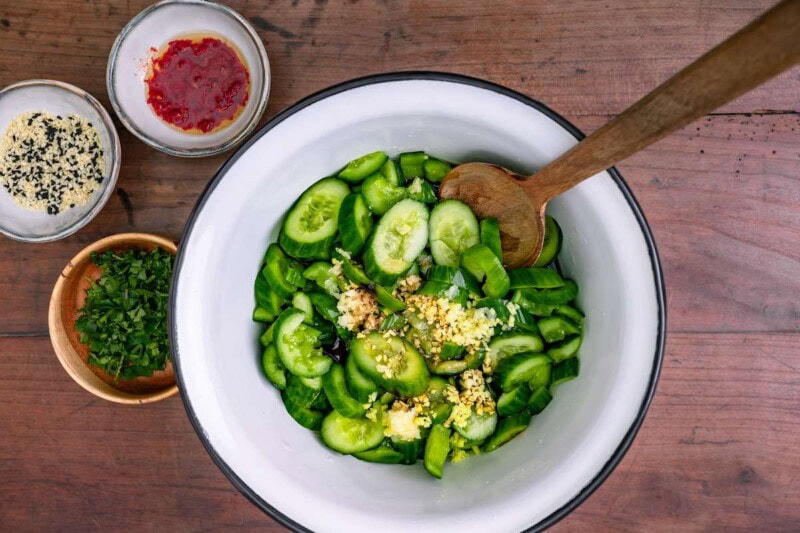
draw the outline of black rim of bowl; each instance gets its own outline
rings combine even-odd
[[[224,163],[212,178],[199,198],[189,218],[181,239],[182,243],[188,242],[196,220],[210,195],[227,172],[250,147],[274,127],[297,112],[325,98],[356,88],[380,83],[415,80],[440,81],[463,84],[491,91],[512,98],[541,112],[554,121],[580,141],[585,135],[563,117],[545,105],[521,93],[485,80],[457,74],[426,71],[409,71],[378,74],[359,78],[337,84],[306,97],[278,114],[263,126]],[[528,527],[525,531],[540,531],[552,526],[579,506],[605,481],[627,452],[643,422],[655,392],[663,360],[666,330],[666,313],[664,280],[654,239],[649,226],[638,204],[628,186],[615,167],[607,170],[623,194],[639,224],[642,233],[647,243],[653,273],[658,309],[658,327],[653,364],[647,390],[643,398],[637,415],[631,426],[610,458],[590,482],[568,502],[539,522]],[[311,531],[270,505],[242,481],[211,445],[185,391],[177,340],[175,317],[177,279],[183,262],[183,248],[179,246],[175,264],[169,303],[169,331],[177,380],[185,408],[194,429],[210,456],[223,473],[241,493],[268,515],[283,525],[295,531]]]

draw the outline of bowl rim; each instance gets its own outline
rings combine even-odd
[[[110,198],[115,188],[121,166],[121,144],[117,130],[110,115],[100,102],[88,92],[74,85],[57,80],[37,78],[15,82],[0,89],[0,97],[15,90],[39,86],[52,87],[72,93],[84,100],[98,112],[111,141],[111,163],[109,176],[104,181],[102,185],[103,189],[94,206],[72,224],[60,231],[52,234],[32,237],[15,233],[0,224],[0,233],[16,241],[32,243],[42,243],[51,242],[65,238],[77,232],[94,219],[104,207]]]
[[[177,247],[174,241],[169,238],[160,235],[136,232],[129,232],[106,236],[87,245],[71,258],[60,273],[51,293],[48,308],[48,331],[52,347],[60,364],[73,381],[92,394],[102,399],[116,403],[134,405],[139,405],[156,402],[174,396],[178,391],[177,374],[173,383],[155,391],[139,394],[121,391],[110,393],[98,388],[85,380],[73,370],[70,361],[74,359],[61,344],[62,335],[57,324],[62,321],[59,316],[61,312],[61,304],[64,294],[65,284],[77,264],[82,261],[93,252],[98,251],[110,250],[116,246],[134,241],[152,244],[170,253],[173,257],[177,255]]]
[[[162,0],[145,8],[131,19],[123,28],[117,36],[110,51],[106,69],[106,86],[112,108],[125,128],[141,141],[153,148],[169,155],[188,158],[197,158],[215,155],[231,149],[247,137],[257,126],[266,109],[271,89],[271,75],[269,57],[263,42],[254,27],[239,13],[226,5],[206,0]],[[120,48],[130,32],[135,28],[148,16],[159,9],[171,5],[196,5],[214,9],[235,19],[245,30],[255,45],[263,72],[262,88],[254,115],[241,129],[237,134],[228,140],[212,147],[183,149],[169,146],[142,131],[130,118],[119,103],[115,87],[116,69]]]
[[[466,85],[494,92],[521,102],[546,115],[578,140],[584,139],[585,134],[565,118],[542,103],[522,93],[487,80],[459,74],[434,71],[398,71],[360,77],[336,84],[305,97],[279,113],[265,124],[244,144],[237,149],[217,171],[199,197],[188,219],[180,242],[188,242],[197,219],[210,196],[229,170],[247,150],[274,127],[301,110],[323,99],[353,89],[376,84],[401,81],[440,81]],[[655,394],[664,356],[666,333],[666,298],[663,274],[653,234],[643,213],[631,190],[616,168],[612,167],[607,171],[620,190],[637,220],[646,243],[653,273],[658,313],[658,323],[653,364],[646,391],[635,420],[612,455],[591,481],[566,503],[543,519],[525,529],[526,532],[542,531],[554,525],[578,507],[604,482],[626,454],[641,426]],[[240,478],[215,450],[196,414],[188,396],[182,374],[180,353],[177,347],[177,326],[174,318],[177,304],[176,290],[183,260],[183,249],[179,249],[176,257],[168,307],[169,333],[176,378],[184,405],[191,424],[209,455],[228,480],[249,500],[269,516],[290,530],[304,532],[311,531],[266,502]]]

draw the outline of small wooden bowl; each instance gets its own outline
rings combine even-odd
[[[110,250],[117,252],[133,249],[140,249],[151,251],[157,247],[175,255],[177,250],[175,244],[167,238],[143,233],[127,233],[110,236],[99,240],[85,248],[74,257],[63,270],[51,294],[48,317],[50,338],[59,361],[70,376],[82,387],[97,396],[110,401],[127,404],[141,404],[155,402],[175,395],[178,391],[171,361],[164,370],[155,372],[152,376],[114,382],[114,377],[97,367],[88,364],[89,351],[87,346],[81,343],[74,326],[78,313],[86,298],[85,292],[89,285],[87,278],[97,280],[102,272],[91,262],[90,255],[94,251],[100,253]]]

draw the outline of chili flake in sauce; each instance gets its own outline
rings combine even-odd
[[[249,72],[236,50],[222,39],[209,36],[175,39],[166,44],[161,54],[153,59],[150,72],[146,80],[148,103],[159,118],[168,124],[185,131],[196,133],[208,133],[230,124],[241,112],[248,102],[250,79]]]

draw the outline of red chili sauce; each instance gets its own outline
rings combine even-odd
[[[196,133],[209,133],[229,124],[239,115],[246,105],[249,97],[250,76],[245,64],[233,47],[217,37],[201,36],[173,39],[163,48],[161,54],[154,58],[146,82],[148,103],[159,118],[168,124],[185,131]]]

